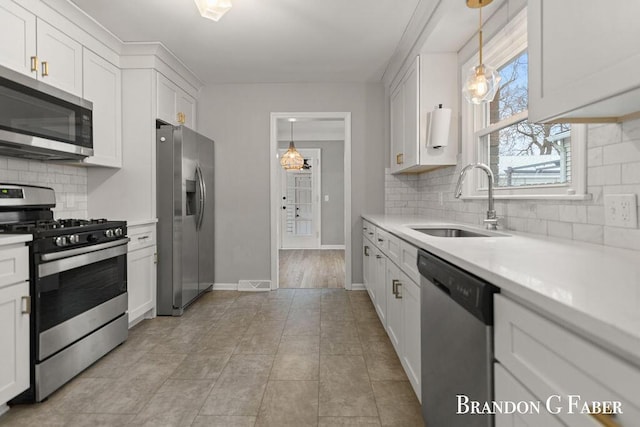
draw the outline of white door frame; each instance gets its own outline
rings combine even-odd
[[[311,165],[312,183],[312,197],[314,198],[312,208],[313,222],[314,231],[316,234],[313,239],[314,241],[314,246],[305,248],[304,245],[299,247],[291,246],[286,249],[321,249],[321,235],[322,231],[321,226],[322,219],[321,204],[321,149],[317,148],[297,148],[298,152],[305,158],[310,158],[316,161]],[[280,223],[281,227],[279,239],[279,249],[284,245],[285,237],[282,228],[283,221],[282,220],[283,210],[280,209],[281,220]],[[281,182],[281,198],[286,191],[286,183],[282,181],[282,177],[292,172],[281,170],[280,174]],[[280,156],[288,150],[284,149],[278,149]]]
[[[352,290],[352,257],[351,216],[351,112],[279,112],[271,114],[270,127],[271,131],[270,142],[270,189],[271,207],[270,211],[271,233],[271,289],[277,289],[279,285],[279,260],[280,212],[281,192],[279,179],[280,175],[280,167],[278,159],[278,134],[277,123],[278,119],[298,118],[303,119],[332,119],[344,121],[344,228],[345,254],[345,289]]]

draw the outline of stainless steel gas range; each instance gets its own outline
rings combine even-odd
[[[22,185],[0,184],[0,232],[8,234],[27,233],[34,237],[30,245],[31,345],[31,387],[15,401],[41,401],[72,378],[125,340],[128,335],[127,296],[127,236],[126,222],[122,221],[64,219],[54,221],[52,209],[55,205],[55,194],[52,188]]]

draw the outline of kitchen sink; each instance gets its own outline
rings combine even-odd
[[[440,237],[490,237],[503,236],[502,234],[490,232],[485,233],[476,231],[472,231],[464,229],[458,228],[443,228],[445,227],[437,228],[426,228],[410,227],[414,230],[426,234],[433,236]]]

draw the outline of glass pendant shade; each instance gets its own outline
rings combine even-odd
[[[300,153],[296,149],[292,140],[287,151],[287,152],[283,154],[280,160],[281,166],[286,170],[301,170],[304,166],[304,159]]]
[[[194,0],[196,4],[201,15],[206,18],[210,19],[217,22],[225,13],[231,9],[232,4],[231,0]]]
[[[479,26],[478,30],[479,52],[479,57],[478,66],[475,66],[470,69],[462,89],[463,95],[467,101],[473,104],[479,104],[492,102],[499,88],[501,77],[494,68],[483,63],[483,55],[482,8],[490,3],[494,0],[467,0],[467,6],[471,8],[477,8],[479,11]]]
[[[501,77],[497,71],[492,67],[482,64],[471,68],[468,73],[463,89],[463,94],[466,100],[473,104],[480,104],[490,102],[493,100],[498,90]]]

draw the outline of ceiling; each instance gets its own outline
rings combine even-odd
[[[392,56],[420,0],[234,0],[233,7],[218,23],[201,17],[193,0],[72,0],[80,8],[125,42],[161,41],[205,83],[363,82],[380,81],[389,60]]]

